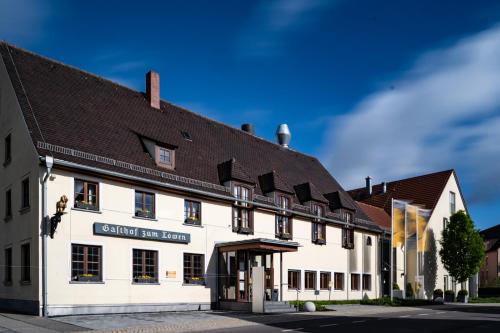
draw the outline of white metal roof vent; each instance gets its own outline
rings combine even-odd
[[[276,137],[277,143],[283,147],[288,148],[291,138],[291,133],[287,124],[280,124],[277,129],[276,132]]]

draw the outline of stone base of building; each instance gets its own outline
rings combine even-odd
[[[151,312],[185,311],[193,311],[210,310],[210,302],[205,303],[161,303],[155,304],[149,303],[145,304],[141,303],[135,304],[98,304],[76,305],[49,305],[48,310],[49,316],[85,315],[96,314],[109,314],[128,313]]]
[[[40,306],[39,301],[29,300],[8,299],[4,298],[0,298],[0,310],[3,311],[13,312],[34,315],[40,315]]]
[[[219,309],[224,310],[234,311],[238,311],[251,312],[252,308],[252,303],[246,302],[226,301],[220,301],[219,305]]]

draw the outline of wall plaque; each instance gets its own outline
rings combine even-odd
[[[190,242],[190,234],[161,230],[141,228],[130,226],[117,225],[95,222],[94,225],[94,234],[97,235],[127,238],[167,242],[182,243],[186,244]]]

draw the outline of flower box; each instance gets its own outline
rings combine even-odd
[[[278,235],[278,237],[284,240],[288,240],[292,239],[292,235],[288,233],[282,233]]]
[[[141,283],[145,284],[150,283],[155,283],[157,282],[156,278],[147,276],[142,276],[138,277],[134,277],[133,281],[135,282],[133,283]]]
[[[83,282],[97,282],[101,281],[101,280],[100,276],[96,275],[86,274],[82,274],[84,275],[78,275],[73,278],[74,281]]]
[[[198,225],[202,224],[201,223],[200,219],[193,217],[189,217],[187,218],[186,218],[184,222],[187,224]]]
[[[247,227],[238,227],[237,230],[238,233],[247,234],[252,234],[253,232],[253,230],[251,228]]]
[[[86,202],[81,201],[77,201],[76,203],[75,201],[75,207],[80,209],[91,210],[97,211],[98,209],[96,205],[94,204],[90,204]]]
[[[204,278],[188,278],[184,280],[185,282],[185,284],[200,285],[205,285],[205,281]]]
[[[146,211],[138,210],[135,212],[135,216],[137,217],[153,219],[154,217],[154,213],[150,211]]]

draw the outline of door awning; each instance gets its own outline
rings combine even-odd
[[[274,253],[279,252],[296,252],[300,246],[300,243],[274,239],[258,238],[256,239],[252,239],[237,241],[218,243],[214,246],[220,250],[220,252],[224,252],[240,250],[248,250],[268,252]]]

